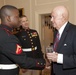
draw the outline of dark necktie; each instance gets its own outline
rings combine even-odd
[[[54,44],[54,51],[56,51],[59,41],[59,31],[56,35],[55,41]]]

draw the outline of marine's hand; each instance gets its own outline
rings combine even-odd
[[[28,69],[21,69],[21,72],[24,73],[28,71]]]

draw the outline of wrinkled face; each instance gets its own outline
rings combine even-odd
[[[10,24],[13,25],[11,26],[15,28],[19,27],[19,11],[15,9],[15,11],[14,9],[11,16],[10,17],[10,22],[11,20]]]
[[[27,17],[23,17],[21,18],[20,19],[21,24],[23,28],[24,29],[28,29],[29,27],[29,23]]]
[[[54,10],[51,14],[51,20],[53,27],[57,29],[57,30],[61,28],[60,27],[62,26],[62,21],[63,19],[61,14],[57,12],[54,12]]]

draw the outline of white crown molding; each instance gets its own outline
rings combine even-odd
[[[61,1],[62,0],[56,1],[51,1],[47,3],[42,2],[44,3],[39,3],[38,5],[37,0],[35,0],[35,6],[39,6],[43,5],[52,4],[64,2],[70,1],[68,0],[63,0]]]

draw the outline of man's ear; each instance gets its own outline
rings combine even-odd
[[[8,22],[11,22],[11,20],[10,16],[7,16],[6,18]]]

